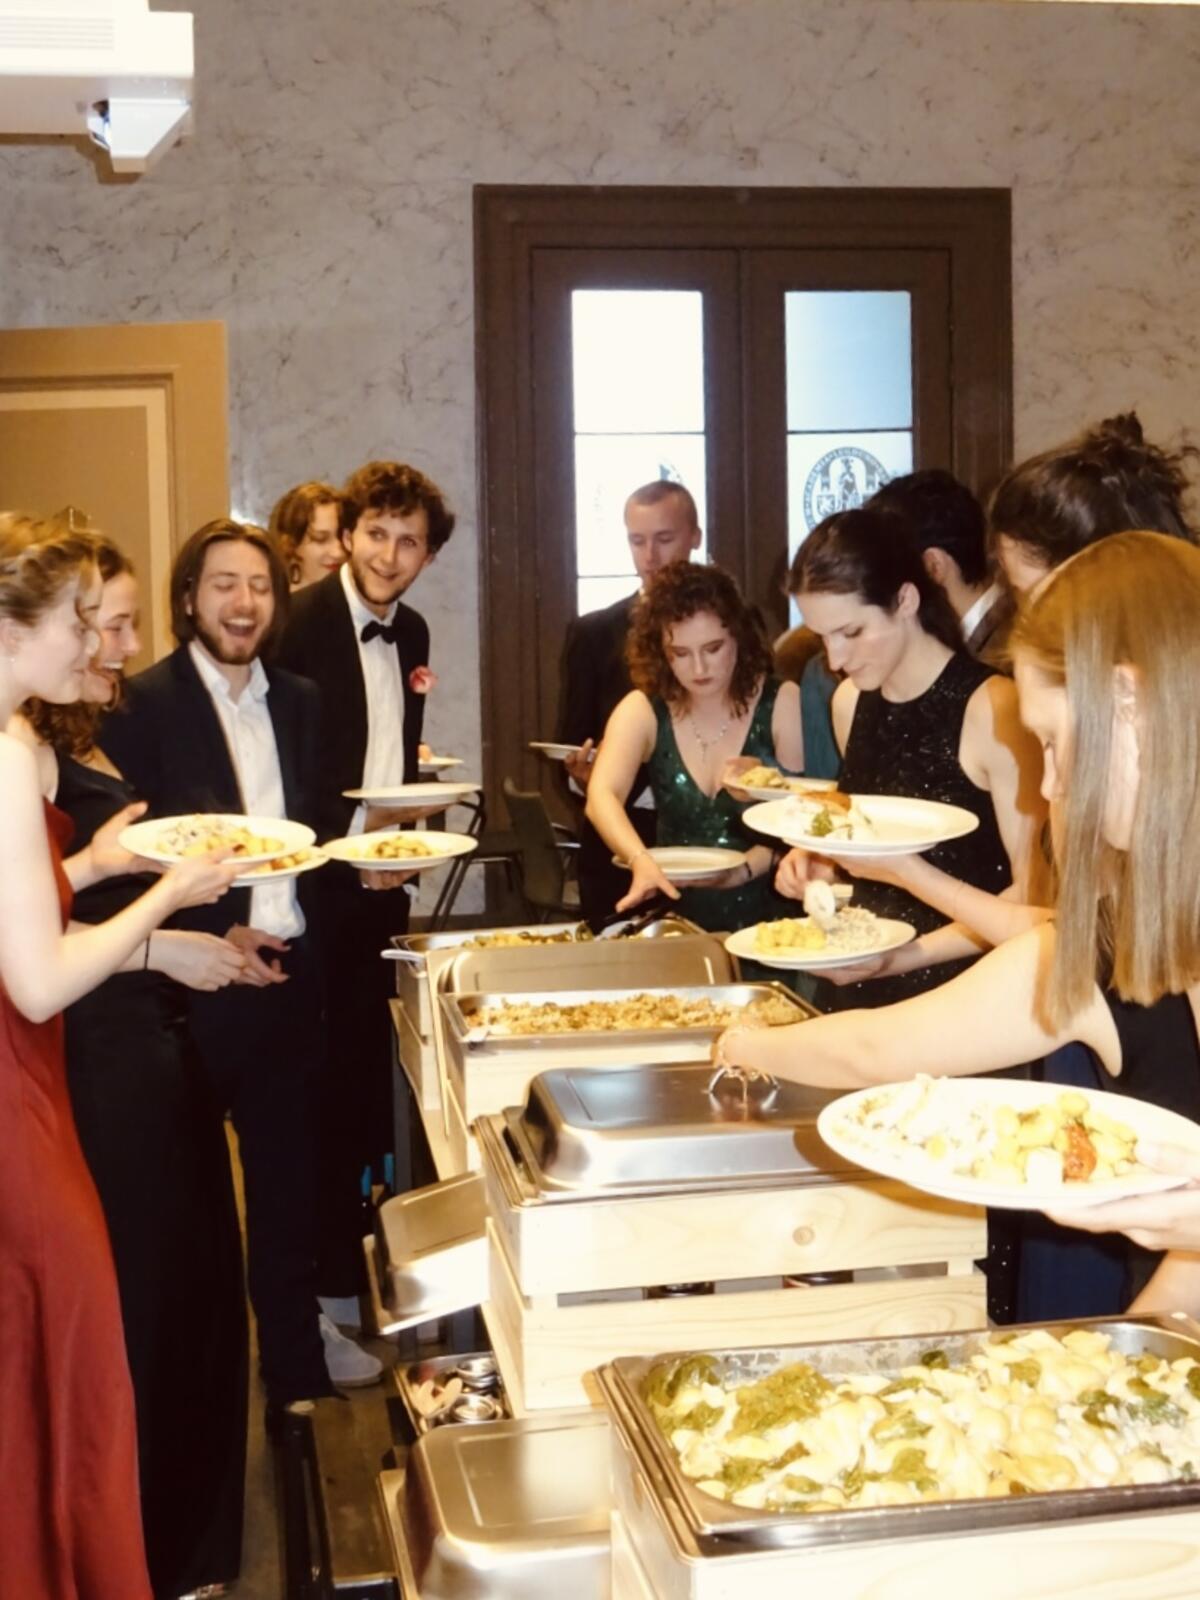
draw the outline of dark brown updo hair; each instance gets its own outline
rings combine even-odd
[[[81,701],[65,704],[53,704],[34,698],[24,704],[22,711],[38,738],[58,751],[80,760],[85,759],[95,747],[97,731],[103,715],[121,701],[122,689],[119,680],[114,698],[107,706]],[[124,574],[132,574],[134,569],[129,559],[110,538],[93,530],[75,533],[76,538],[86,541],[102,583]]]
[[[285,492],[277,502],[270,513],[268,530],[279,541],[285,561],[290,565],[296,558],[300,547],[310,530],[314,514],[322,505],[333,504],[338,508],[339,534],[347,528],[346,500],[341,492],[328,483],[311,481],[299,485]]]
[[[926,570],[913,524],[896,510],[867,506],[833,514],[817,525],[800,546],[790,569],[787,584],[788,593],[796,597],[806,592],[856,595],[861,601],[890,613],[896,610],[903,586],[910,583],[919,594],[918,621],[922,629],[955,651],[963,648],[960,624],[946,595]]]
[[[1193,446],[1171,452],[1147,442],[1135,411],[1103,420],[1075,440],[1033,457],[1010,470],[993,491],[988,510],[992,538],[1002,535],[1024,548],[1037,563],[1053,569],[1082,549],[1107,536],[1132,529],[1155,531],[1196,543],[1196,535],[1183,508],[1189,486],[1184,462],[1200,454]]]
[[[718,566],[681,561],[666,566],[654,578],[635,607],[625,652],[633,686],[651,698],[660,697],[674,707],[682,703],[687,695],[672,671],[665,651],[668,629],[701,613],[711,613],[729,631],[737,646],[737,658],[728,693],[734,713],[741,716],[772,667],[771,656],[755,611],[747,605],[734,578]]]

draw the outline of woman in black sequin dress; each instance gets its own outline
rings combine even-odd
[[[925,571],[907,522],[895,512],[864,509],[836,514],[814,529],[795,559],[788,584],[810,625],[822,636],[831,666],[845,675],[832,700],[834,726],[843,757],[839,784],[845,793],[902,796],[949,803],[973,812],[980,821],[976,831],[928,851],[928,860],[959,881],[995,894],[1024,878],[1045,813],[1038,791],[1041,763],[1036,743],[1021,729],[1013,683],[964,653],[954,612]],[[827,1009],[883,1005],[946,982],[978,956],[981,946],[947,917],[892,883],[859,882],[854,903],[915,927],[919,938],[891,955],[870,980],[824,989]],[[782,891],[801,897],[812,855],[797,850],[785,860],[777,880]]]

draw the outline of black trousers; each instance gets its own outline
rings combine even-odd
[[[149,1569],[155,1595],[166,1600],[208,1584],[236,1579],[240,1569],[246,1446],[248,1345],[240,1237],[223,1120],[186,1029],[184,992],[155,975],[138,973],[114,977],[67,1010],[66,1063],[76,1126],[103,1207],[111,1241],[136,1408],[141,1501]]]
[[[366,1287],[362,1240],[361,1182],[364,1168],[370,1166],[374,1183],[383,1181],[383,1156],[393,1151],[394,1135],[391,1070],[393,1033],[388,1002],[395,994],[394,969],[379,957],[392,935],[408,932],[410,901],[405,889],[365,890],[354,871],[332,863],[321,872],[323,964],[327,982],[327,1045],[318,1088],[317,1229],[318,1284],[321,1294],[340,1297],[361,1294]]]
[[[320,977],[308,937],[301,937],[281,959],[290,981],[263,989],[234,985],[214,994],[195,994],[192,999],[192,1030],[218,1103],[230,1111],[237,1135],[244,1182],[249,1294],[258,1326],[261,1369],[269,1402],[276,1405],[332,1393],[317,1320],[314,1201],[314,1094],[323,1045]]]
[[[613,853],[585,816],[581,823],[577,867],[581,908],[585,919],[595,927],[613,915],[616,902],[628,892],[631,880],[629,872],[614,865],[612,858]],[[655,810],[647,807],[629,806],[626,812],[643,843],[653,847],[656,838],[657,816]]]

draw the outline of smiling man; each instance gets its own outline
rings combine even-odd
[[[346,562],[340,570],[296,595],[280,651],[282,663],[318,683],[324,708],[320,803],[323,837],[347,834],[400,819],[344,798],[347,788],[386,789],[417,780],[426,690],[429,685],[429,626],[401,599],[443,548],[456,523],[438,486],[411,465],[375,460],[356,471],[344,486]],[[320,873],[330,1044],[320,1103],[318,1248],[324,1308],[343,1322],[352,1322],[365,1281],[361,1247],[360,1182],[366,1166],[381,1180],[384,1156],[392,1149],[390,967],[378,957],[390,937],[408,928],[409,902],[399,874],[361,874],[334,862]]]

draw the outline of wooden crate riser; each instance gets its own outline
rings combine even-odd
[[[392,1003],[393,1020],[396,1036],[398,1057],[421,1110],[436,1109],[440,1104],[440,1088],[435,1047],[429,1039],[422,1037],[414,1026],[410,1013],[398,1000]]]
[[[489,1322],[502,1330],[497,1350],[506,1382],[512,1381],[526,1408],[571,1407],[591,1402],[583,1375],[619,1355],[652,1354],[671,1350],[760,1345],[973,1329],[986,1326],[986,1286],[982,1275],[972,1269],[948,1276],[805,1288],[753,1288],[675,1299],[630,1298],[562,1304],[553,1296],[528,1297],[521,1293],[494,1224],[489,1220]]]
[[[484,1164],[490,1211],[504,1240],[517,1282],[528,1295],[557,1294],[650,1284],[883,1267],[949,1264],[958,1271],[986,1253],[986,1224],[983,1211],[939,1201],[883,1179],[735,1193],[688,1194],[524,1206],[509,1203],[487,1147]]]
[[[1200,1511],[1114,1518],[966,1535],[925,1537],[800,1552],[769,1551],[711,1559],[679,1560],[672,1551],[669,1537],[622,1442],[614,1446],[614,1600],[797,1600],[805,1595],[815,1600],[1195,1600],[1200,1594]]]

